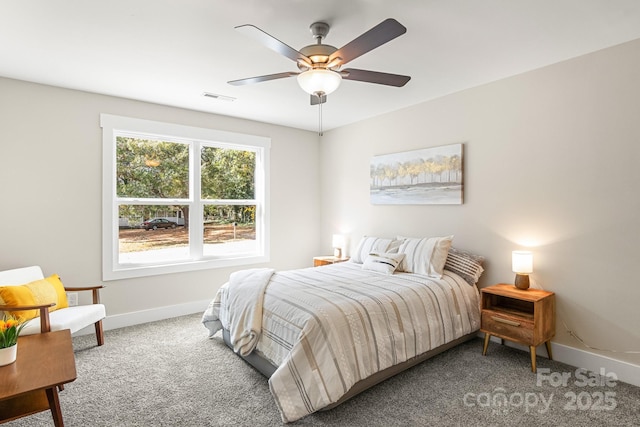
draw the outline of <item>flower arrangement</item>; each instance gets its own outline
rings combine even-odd
[[[25,325],[25,323],[21,323],[13,317],[8,317],[5,315],[3,319],[0,319],[0,349],[4,348],[8,348],[14,346],[17,342],[18,337],[22,329]]]

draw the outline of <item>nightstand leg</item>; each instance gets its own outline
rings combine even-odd
[[[530,346],[531,364],[533,374],[537,372],[536,363],[536,347],[534,346]]]
[[[550,340],[548,341],[545,342],[545,343],[548,355],[549,360],[553,360],[551,344]]]
[[[491,335],[489,333],[485,333],[485,336],[483,350],[483,356],[486,355],[487,350],[490,338]]]

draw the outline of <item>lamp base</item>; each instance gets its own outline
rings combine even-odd
[[[529,276],[530,275],[524,274],[516,274],[515,281],[515,286],[519,289],[524,290],[528,289],[530,285]]]
[[[334,248],[334,257],[341,259],[342,257],[342,249],[340,248]]]

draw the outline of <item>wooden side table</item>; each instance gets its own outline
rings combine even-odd
[[[318,256],[313,258],[314,262],[314,267],[315,267],[332,264],[347,261],[351,258],[347,257],[341,258],[333,256]]]
[[[529,346],[530,352],[532,372],[536,372],[536,347],[544,342],[550,358],[552,359],[550,340],[555,336],[555,293],[536,289],[521,290],[510,284],[499,284],[481,289],[481,331],[485,333],[483,355],[486,355],[488,344],[492,335]]]
[[[55,427],[64,427],[58,394],[58,386],[74,381],[77,375],[70,331],[68,329],[59,331],[23,336],[18,339],[17,361],[12,364],[0,367],[0,424],[12,420],[46,410],[51,410]]]

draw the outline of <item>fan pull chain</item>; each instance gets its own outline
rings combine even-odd
[[[319,136],[323,136],[322,123],[322,103],[319,104],[319,129],[318,134]]]

